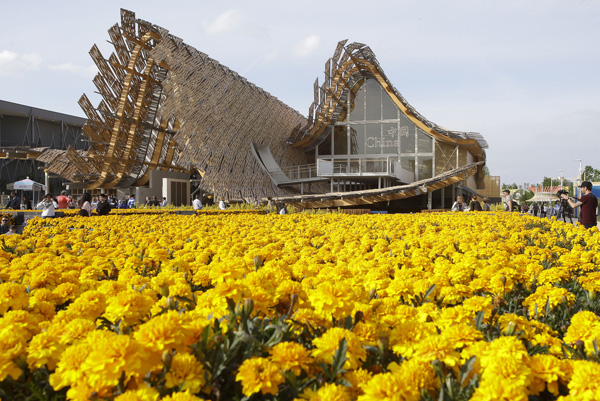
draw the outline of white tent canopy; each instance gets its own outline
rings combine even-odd
[[[46,185],[41,184],[32,180],[28,178],[6,185],[8,190],[21,191],[32,191],[33,195],[30,200],[32,201],[32,205],[35,209],[35,205],[41,200],[40,192],[46,192]]]
[[[558,196],[554,193],[547,193],[541,192],[536,194],[533,198],[527,200],[526,202],[555,202],[560,200]]]
[[[10,186],[8,189],[18,190],[31,191],[39,191],[46,190],[46,186],[42,184],[36,182],[32,180],[27,177],[26,179],[14,182],[11,189]]]

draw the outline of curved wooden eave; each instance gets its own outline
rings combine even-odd
[[[326,208],[337,207],[359,206],[400,199],[405,199],[423,194],[422,189],[424,185],[428,192],[434,191],[451,185],[459,182],[476,174],[479,168],[483,166],[484,162],[480,161],[442,174],[432,178],[418,181],[410,184],[384,188],[349,192],[327,193],[315,195],[303,195],[292,197],[280,197],[275,200],[284,202],[289,205],[302,209]]]

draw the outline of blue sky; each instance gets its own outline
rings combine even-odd
[[[580,165],[576,159],[600,169],[598,120],[600,116],[600,0],[544,1],[514,0],[492,1],[487,0],[331,1],[233,1],[219,2],[174,0],[168,3],[155,1],[92,1],[58,0],[54,1],[3,2],[0,6],[0,99],[64,113],[84,116],[76,102],[84,92],[96,105],[100,100],[91,81],[96,71],[88,52],[95,42],[107,58],[112,51],[106,29],[120,21],[120,7],[134,11],[138,17],[163,27],[189,44],[237,72],[305,115],[313,99],[313,84],[316,78],[323,82],[324,64],[332,54],[338,41],[346,39],[367,44],[372,48],[387,76],[408,101],[426,118],[447,129],[480,132],[488,142],[487,159],[491,175],[500,175],[503,183],[536,183],[546,176],[575,178]]]

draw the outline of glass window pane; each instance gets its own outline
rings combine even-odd
[[[415,153],[415,135],[416,127],[405,115],[401,113],[400,116],[400,128],[401,148],[400,153]]]
[[[399,110],[385,90],[382,90],[383,112],[383,119],[398,119]]]
[[[399,153],[399,140],[398,123],[381,123],[382,131],[382,153]]]
[[[351,107],[350,120],[355,121],[365,121],[365,90],[366,86],[364,84],[361,89],[357,92],[354,98],[353,102],[351,102]]]
[[[334,126],[334,155],[348,155],[347,127],[343,126]]]
[[[365,130],[364,125],[360,125],[354,126],[354,125],[349,127],[350,143],[350,154],[362,154],[366,153],[365,146]]]
[[[366,120],[381,120],[381,87],[376,81],[368,79],[365,86],[367,87],[366,94]]]
[[[418,152],[421,153],[429,153],[433,152],[433,139],[428,135],[420,129],[418,129]]]
[[[365,133],[366,154],[381,154],[382,150],[381,125],[379,124],[366,124],[365,127],[366,132]]]
[[[415,157],[413,156],[405,156],[401,157],[401,167],[406,170],[413,172],[415,172]]]
[[[417,180],[420,180],[433,177],[433,156],[422,156],[418,158],[419,163],[418,166],[418,173]]]

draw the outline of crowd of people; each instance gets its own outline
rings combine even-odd
[[[480,203],[477,196],[475,195],[472,196],[470,201],[467,205],[462,195],[458,195],[456,200],[453,204],[451,210],[454,211],[490,211],[490,202],[488,198],[484,197]]]
[[[94,196],[87,192],[82,194],[77,200],[64,189],[56,198],[51,194],[44,195],[40,202],[35,205],[35,209],[42,210],[41,218],[48,218],[55,217],[57,211],[68,209],[79,209],[77,214],[81,216],[91,216],[94,209],[98,215],[105,215],[114,209],[129,209],[137,207],[137,202],[133,194],[120,200],[114,195],[110,196],[104,193]],[[30,200],[25,196],[21,199],[15,191],[11,191],[8,203],[4,206],[8,209],[21,210],[33,210],[32,205]],[[146,198],[145,206],[167,206],[167,201],[165,197],[160,202],[156,196]]]
[[[598,214],[598,201],[596,197],[592,192],[592,184],[588,181],[583,181],[579,187],[581,190],[582,195],[579,199],[571,197],[565,192],[560,194],[560,199],[554,202],[534,202],[530,204],[525,204],[519,205],[512,196],[509,190],[504,190],[502,194],[504,210],[509,212],[518,211],[525,214],[529,214],[535,217],[548,218],[552,217],[573,223],[573,214],[575,208],[580,208],[579,219],[580,224],[587,228],[596,227]],[[450,210],[455,211],[490,211],[490,206],[488,198],[483,198],[480,203],[476,195],[472,196],[468,205],[462,195],[458,195]]]
[[[503,190],[503,202],[505,211],[518,211],[529,214],[536,217],[546,218],[550,218],[554,216],[558,219],[562,219],[563,221],[573,223],[573,213],[575,208],[580,208],[579,219],[580,224],[589,229],[597,226],[598,208],[598,201],[596,197],[592,192],[592,183],[589,181],[584,181],[579,185],[582,195],[579,199],[569,196],[566,191],[562,191],[559,201],[549,202],[547,205],[543,202],[535,202],[530,205],[524,204],[519,206],[512,197],[509,190]]]

